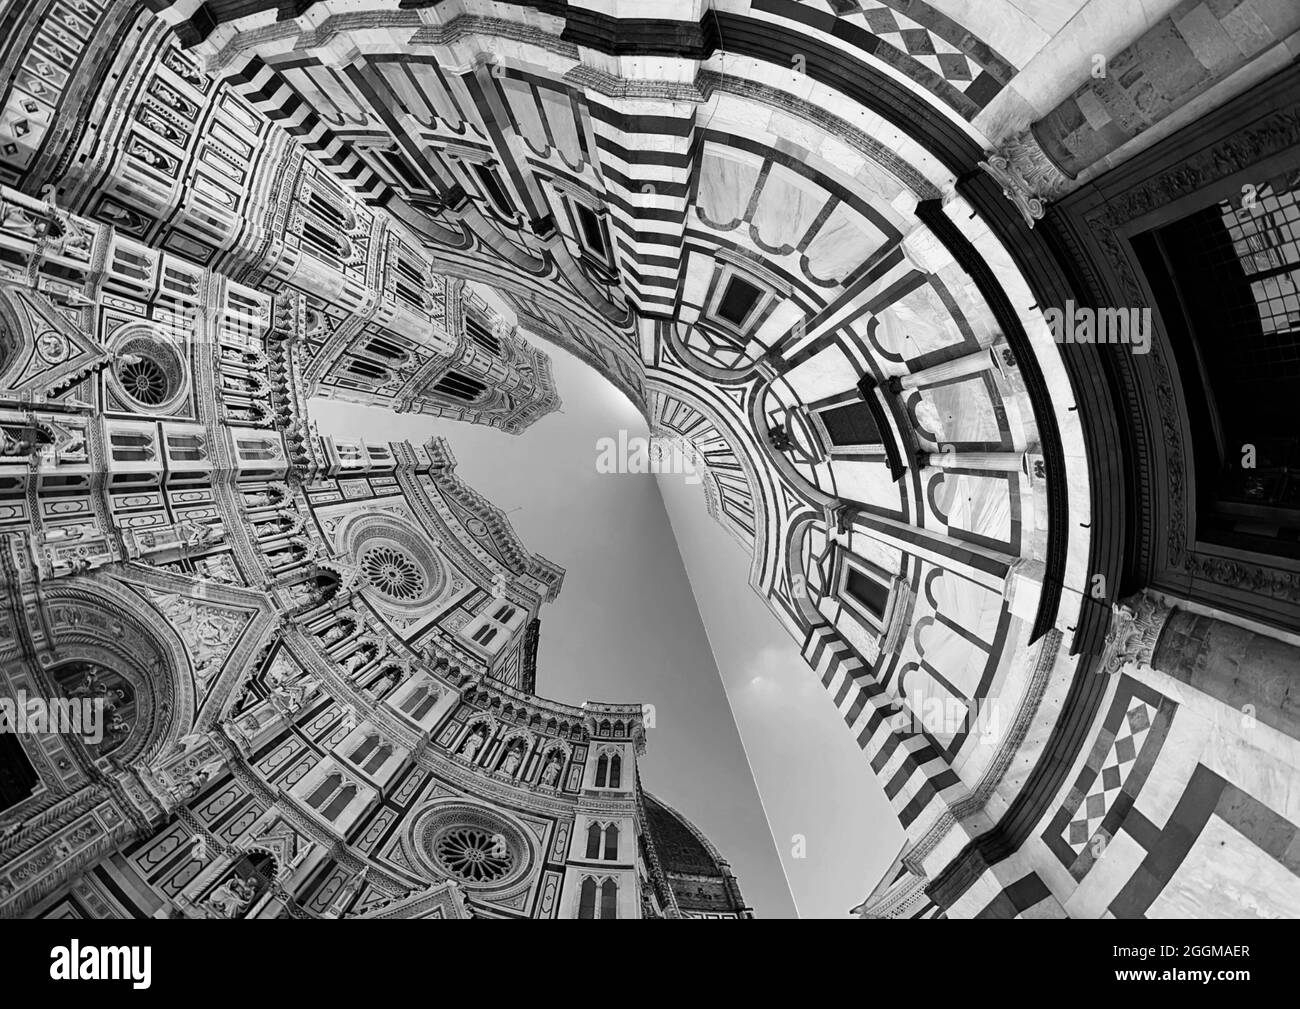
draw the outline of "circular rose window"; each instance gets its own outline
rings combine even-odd
[[[504,834],[491,834],[474,827],[454,827],[444,831],[435,841],[435,857],[450,874],[465,881],[476,883],[493,882],[509,875],[514,865],[514,858]]]
[[[126,398],[137,405],[156,409],[172,405],[184,390],[184,370],[180,357],[172,347],[151,335],[134,335],[123,340],[115,346],[116,359],[112,371],[117,387]]]
[[[162,369],[153,359],[141,358],[118,367],[118,378],[127,394],[132,398],[146,405],[157,405],[165,400],[167,395],[167,379]]]
[[[451,877],[470,888],[495,891],[515,885],[525,876],[534,860],[532,843],[518,822],[489,807],[462,801],[451,800],[432,803],[416,815],[409,828],[408,842],[418,864],[434,879]]]
[[[360,516],[344,525],[339,537],[339,553],[354,558],[367,596],[372,602],[391,612],[399,612],[408,618],[439,597],[447,583],[447,574],[436,548],[424,532],[398,516],[386,513]]]
[[[371,585],[381,593],[395,600],[408,601],[420,598],[426,591],[427,581],[421,567],[409,554],[393,545],[384,544],[370,548],[361,557],[361,567]]]

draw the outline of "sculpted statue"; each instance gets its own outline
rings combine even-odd
[[[27,211],[13,204],[5,204],[0,219],[0,228],[7,233],[21,237],[34,238],[38,237],[44,232],[44,225],[38,225]]]
[[[232,877],[212,891],[205,902],[206,906],[222,918],[229,919],[233,918],[250,903],[256,892],[254,885],[245,881],[236,875]]]
[[[508,774],[514,774],[522,761],[522,757],[519,749],[513,747],[507,754],[501,766],[501,770]]]
[[[0,457],[21,458],[28,458],[38,449],[43,442],[37,429],[28,427],[6,426],[0,428]]]
[[[551,786],[555,785],[561,769],[561,761],[558,754],[553,750],[543,770],[541,781],[544,785]]]
[[[348,672],[356,672],[371,660],[372,654],[368,649],[360,648],[350,656],[347,667]]]
[[[461,753],[472,761],[483,744],[483,736],[477,731],[470,734],[462,745]]]
[[[350,633],[351,625],[345,621],[340,621],[329,628],[322,637],[322,641],[327,645],[336,643],[344,638]]]

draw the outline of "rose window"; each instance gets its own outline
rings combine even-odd
[[[383,594],[391,598],[401,600],[414,600],[422,595],[426,588],[425,576],[418,563],[404,552],[387,545],[375,547],[366,552],[361,561],[362,568],[370,584]]]
[[[167,394],[167,380],[162,368],[154,361],[148,358],[139,359],[122,365],[117,370],[118,378],[125,392],[134,399],[145,405],[155,406],[163,402]]]
[[[185,387],[185,370],[177,351],[151,333],[140,336],[138,327],[128,327],[138,334],[115,342],[116,361],[111,372],[117,387],[132,403],[146,407],[167,409],[178,399]]]
[[[448,872],[460,879],[475,883],[492,882],[509,874],[514,866],[514,857],[503,835],[494,835],[475,827],[455,827],[441,834],[435,845],[435,856]]]

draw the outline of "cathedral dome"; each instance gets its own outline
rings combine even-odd
[[[684,917],[751,916],[729,864],[710,841],[681,813],[653,795],[642,791],[643,828],[645,840],[671,894],[671,899]]]

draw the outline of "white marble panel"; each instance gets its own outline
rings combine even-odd
[[[840,496],[851,500],[891,508],[899,507],[899,494],[897,486],[891,478],[885,462],[853,461],[840,460],[833,463]]]
[[[1185,858],[1146,914],[1148,918],[1233,919],[1251,918],[1292,919],[1300,917],[1300,879],[1217,815],[1212,815]]]
[[[896,332],[901,329],[901,341],[895,335],[895,346],[886,347],[909,359],[962,342],[963,337],[947,308],[931,286],[926,284],[911,292],[891,305],[880,313],[882,317],[891,317],[897,324]]]
[[[994,640],[1001,614],[1003,600],[999,595],[969,580],[942,572],[928,587],[937,605],[938,611],[954,623],[962,627],[982,640],[990,643]]]
[[[761,158],[727,152],[715,145],[707,145],[703,156],[698,190],[697,205],[710,222],[724,226],[741,219],[746,210],[761,169]]]
[[[922,402],[928,409],[917,408],[917,416],[927,419],[926,432],[934,437],[937,442],[999,442],[1001,437],[998,421],[993,402],[983,378],[978,376],[963,381],[922,389],[919,393]],[[938,431],[931,428],[936,422],[939,426]]]
[[[561,95],[550,89],[540,90],[541,103],[547,118],[547,122],[557,148],[570,165],[576,165],[581,162],[582,154],[577,127],[570,102],[567,94]]]
[[[884,236],[865,217],[843,204],[839,204],[804,251],[809,258],[809,272],[818,279],[840,281],[853,270],[860,266],[883,242]]]
[[[854,387],[859,377],[842,350],[837,346],[831,346],[792,369],[783,377],[802,403],[816,401]]]
[[[824,190],[781,165],[773,165],[770,170],[752,220],[760,238],[769,246],[796,246],[820,212],[828,197]]]
[[[520,133],[536,151],[543,154],[548,152],[550,143],[541,120],[540,113],[530,87],[525,83],[509,77],[500,82],[510,106],[511,111],[518,125]]]
[[[940,511],[946,515],[948,525],[952,528],[960,529],[1002,542],[1009,541],[1011,534],[1010,500],[1006,480],[963,474],[945,473],[935,498]]]
[[[918,653],[941,675],[967,698],[974,697],[988,659],[988,653],[975,645],[948,626],[937,620],[914,631],[914,642]],[[909,687],[908,693],[911,697],[916,692]]]

